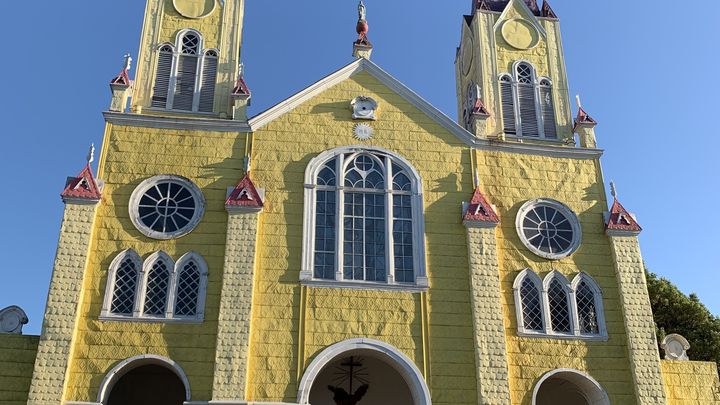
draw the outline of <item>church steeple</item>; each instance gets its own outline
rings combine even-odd
[[[557,17],[547,0],[539,8],[537,0],[472,0],[472,14],[463,19],[461,44],[458,50],[456,63],[458,106],[458,115],[463,126],[478,137],[523,142],[548,142],[560,144],[574,144],[566,70]],[[489,114],[477,114],[473,111],[477,105],[485,106]]]
[[[238,75],[244,10],[244,0],[147,0],[140,50],[137,60],[137,70],[130,108],[131,112],[163,115],[188,114],[231,118],[233,109],[232,92]]]

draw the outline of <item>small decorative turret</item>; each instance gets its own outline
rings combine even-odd
[[[247,113],[247,108],[250,104],[251,96],[251,92],[244,79],[244,64],[240,63],[238,71],[239,71],[237,80],[231,94],[233,102],[233,119],[240,121],[247,121],[248,118]]]
[[[76,177],[68,177],[65,189],[60,195],[65,203],[72,202],[80,204],[91,204],[99,202],[102,199],[101,190],[102,185],[97,182],[94,176],[91,168],[91,164],[94,160],[94,145],[91,145],[87,158],[86,166],[82,170]]]
[[[231,190],[226,201],[226,209],[230,212],[238,211],[247,212],[261,211],[264,205],[263,198],[263,191],[257,189],[251,179],[249,170],[236,187]]]
[[[622,206],[618,200],[617,190],[614,182],[610,182],[611,193],[614,200],[610,212],[606,214],[606,232],[611,235],[624,236],[637,236],[642,230],[635,217]]]
[[[131,68],[132,58],[129,53],[124,56],[123,68],[120,73],[110,81],[110,85],[112,93],[111,105],[110,106],[110,111],[119,112],[124,112],[126,108],[128,99],[131,95],[132,91],[133,82],[129,77],[128,72]]]
[[[359,58],[370,59],[372,53],[373,47],[367,36],[369,30],[369,26],[366,17],[366,8],[362,0],[361,0],[358,6],[358,12],[359,16],[356,30],[358,34],[358,38],[353,45],[353,57]]]
[[[589,148],[593,149],[597,148],[597,143],[594,129],[598,123],[583,109],[579,94],[576,98],[578,106],[578,112],[573,130],[573,132],[578,133],[579,137],[580,146],[584,148]]]
[[[495,211],[482,193],[479,187],[477,187],[469,204],[465,204],[463,222],[467,227],[495,227],[500,221]]]

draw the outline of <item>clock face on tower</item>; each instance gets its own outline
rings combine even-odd
[[[473,51],[473,43],[472,38],[467,31],[464,35],[462,47],[461,64],[463,75],[468,75],[470,72],[474,58]]]
[[[215,0],[173,0],[174,7],[178,13],[187,18],[202,18],[210,14],[214,10],[216,2]]]

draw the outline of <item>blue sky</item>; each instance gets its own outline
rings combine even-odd
[[[600,123],[597,129],[599,145],[607,150],[602,162],[606,180],[616,180],[622,203],[637,215],[645,230],[640,239],[648,268],[672,280],[686,293],[695,292],[714,313],[719,314],[720,249],[714,236],[720,229],[720,217],[712,206],[720,197],[717,160],[720,147],[720,131],[717,126],[720,54],[720,2],[706,0],[679,4],[675,1],[605,2],[581,0],[553,0],[551,4],[561,20],[572,95],[580,93],[587,111]],[[101,112],[109,106],[110,92],[107,83],[119,70],[124,52],[137,53],[145,0],[62,2],[46,0],[29,5],[18,0],[5,5],[4,33],[13,45],[0,68],[0,77],[5,96],[0,98],[0,165],[6,184],[0,203],[0,306],[21,305],[31,318],[25,332],[39,333],[63,208],[59,195],[67,177],[79,173],[91,141],[100,146],[104,125]],[[243,51],[247,80],[253,91],[253,116],[351,61],[351,47],[357,15],[355,0],[308,0],[303,2],[247,0]],[[455,117],[454,53],[460,39],[461,15],[470,12],[471,0],[397,0],[389,1],[367,0],[370,37],[375,45],[374,61],[450,116]]]

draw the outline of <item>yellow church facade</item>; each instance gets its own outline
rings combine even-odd
[[[660,359],[638,240],[641,227],[614,195],[606,196],[593,120],[583,109],[572,115],[558,19],[546,1],[541,7],[532,0],[474,1],[472,15],[464,16],[457,62],[458,124],[372,62],[364,4],[360,8],[354,61],[265,112],[249,119],[246,112],[251,95],[239,62],[244,0],[148,0],[135,79],[128,78],[130,60],[111,84],[112,100],[95,175],[89,165],[67,183],[62,195],[65,209],[41,337],[0,334],[0,402],[10,404],[125,405],[354,404],[394,405],[491,404],[536,405],[553,404],[720,404],[720,384],[715,363]]]

